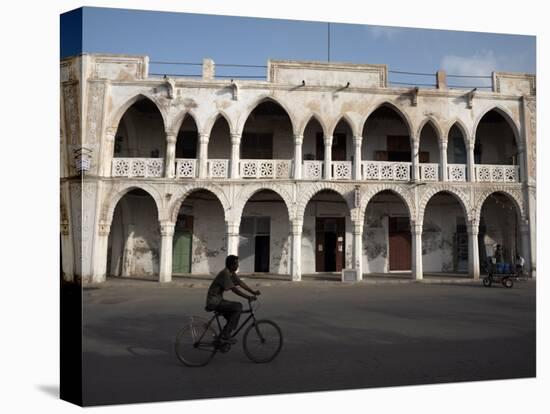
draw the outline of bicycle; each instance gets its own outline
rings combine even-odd
[[[175,352],[178,359],[185,365],[189,367],[198,367],[207,365],[213,358],[218,351],[225,353],[231,349],[231,344],[221,341],[222,326],[219,318],[221,314],[215,311],[209,322],[200,317],[191,317],[190,323],[178,332],[175,342]],[[245,355],[252,361],[256,363],[266,363],[272,361],[279,353],[282,347],[283,341],[282,331],[276,323],[268,319],[257,320],[252,305],[252,301],[248,300],[248,309],[243,310],[242,314],[249,314],[245,321],[230,335],[233,339],[252,319],[252,322],[245,331],[243,337],[243,347]],[[204,308],[208,312],[212,312],[208,308]],[[214,325],[216,320],[217,330]]]

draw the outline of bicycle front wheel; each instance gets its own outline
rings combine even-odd
[[[217,349],[216,346],[217,334],[213,328],[202,322],[192,322],[179,331],[176,337],[175,344],[175,353],[180,361],[187,366],[192,367],[204,366],[212,359]]]
[[[263,363],[272,361],[278,354],[282,348],[283,338],[281,330],[274,322],[267,320],[260,320],[249,326],[244,334],[243,343],[244,352],[249,359],[257,363]]]

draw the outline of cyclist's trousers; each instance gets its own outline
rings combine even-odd
[[[240,302],[226,301],[228,300],[223,300],[216,306],[215,310],[222,314],[227,321],[226,325],[223,329],[222,333],[225,337],[229,337],[232,331],[237,328],[241,313],[242,313],[242,305]]]

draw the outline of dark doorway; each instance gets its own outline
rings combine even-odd
[[[255,259],[254,272],[269,272],[270,246],[270,235],[255,235]]]
[[[316,272],[340,272],[344,266],[345,248],[345,217],[338,217],[322,218],[318,217],[316,220]]]
[[[411,237],[409,219],[408,217],[389,217],[389,271],[410,270],[411,268],[412,257],[411,254]]]

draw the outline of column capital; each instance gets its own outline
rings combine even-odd
[[[70,231],[69,224],[68,220],[61,220],[60,223],[60,231],[62,235],[66,236],[70,235]]]
[[[323,139],[325,147],[326,146],[332,146],[333,138],[333,136],[331,135],[324,135]]]
[[[294,134],[294,139],[295,145],[302,145],[303,143],[303,134]]]
[[[199,143],[202,144],[208,144],[209,142],[209,140],[210,134],[206,133],[199,133]]]
[[[238,237],[239,233],[240,223],[232,222],[227,222],[226,225],[228,235],[237,235]]]
[[[166,129],[165,132],[167,136],[168,138],[168,136],[172,136],[177,137],[178,133],[178,131],[176,130],[170,129]]]
[[[446,150],[448,146],[448,139],[440,139],[439,142],[440,147],[442,150]]]
[[[303,230],[303,220],[292,220],[290,224],[291,230],[291,234],[294,235],[301,235]]]
[[[423,223],[419,222],[415,222],[411,221],[410,226],[412,236],[413,235],[421,235],[422,233],[423,227]]]
[[[470,235],[477,236],[479,233],[479,224],[477,220],[471,220],[467,225],[467,233]]]
[[[475,147],[475,142],[470,141],[472,140],[467,140],[469,141],[466,141],[466,145],[465,145],[467,150],[469,151],[473,151]]]
[[[361,146],[363,138],[363,136],[361,135],[354,135],[353,138],[353,145],[356,146]]]
[[[160,222],[159,220],[160,230],[161,236],[165,237],[168,236],[173,236],[174,233],[175,223],[167,220],[161,220]]]
[[[355,235],[361,235],[363,232],[363,223],[361,219],[361,221],[357,220],[358,221],[352,221],[352,233]]]
[[[520,233],[529,233],[530,231],[530,224],[528,219],[527,219],[524,218],[520,220]]]
[[[230,134],[231,138],[231,144],[234,145],[240,145],[241,138],[241,134],[239,133],[232,133]]]

